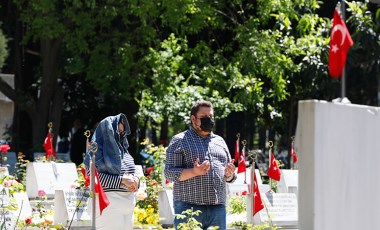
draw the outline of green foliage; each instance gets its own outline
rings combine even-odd
[[[17,156],[17,162],[15,165],[15,169],[16,171],[15,176],[20,183],[21,184],[26,184],[26,169],[27,165],[29,162],[30,161],[25,159],[25,155],[21,152],[19,152]]]
[[[228,200],[228,202],[227,211],[232,214],[239,214],[245,212],[246,212],[247,201],[246,196],[240,195],[231,195]]]
[[[7,57],[8,57],[7,40],[2,31],[1,29],[0,31],[0,71],[3,66]]]
[[[175,218],[180,219],[185,219],[186,221],[178,225],[178,229],[183,230],[201,230],[202,228],[202,224],[198,221],[197,221],[195,217],[198,216],[202,212],[199,210],[194,211],[192,208],[182,212],[181,214],[177,214],[176,213]]]

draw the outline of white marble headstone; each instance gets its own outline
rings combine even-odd
[[[277,186],[278,192],[281,193],[295,193],[297,197],[298,195],[298,170],[294,170],[282,169],[281,172],[281,177],[280,181]]]
[[[136,176],[140,178],[144,177],[144,174],[143,169],[141,165],[136,165],[135,168],[136,168],[135,175]],[[146,183],[145,180],[140,180],[140,186],[138,190],[138,192],[145,192],[147,185],[146,187]]]
[[[54,223],[58,224],[62,224],[73,227],[76,226],[91,226],[91,210],[89,210],[88,205],[91,200],[90,195],[90,191],[86,190],[69,189],[67,190],[56,190],[55,194],[54,205]]]
[[[284,228],[297,228],[298,224],[298,204],[296,195],[293,193],[288,193],[260,192],[262,200],[266,208],[265,208],[260,211],[252,218],[251,216],[247,216],[247,222],[251,224],[253,220],[255,224],[261,224],[269,221],[268,214],[271,219],[271,222],[276,226]],[[247,205],[247,215],[252,212],[252,205],[253,207],[252,198],[252,194],[247,197],[248,200]]]
[[[173,194],[173,190],[163,190],[158,192],[159,197],[158,195],[159,201],[158,199],[159,210],[160,225],[172,226],[174,222],[175,215],[174,213]]]
[[[298,192],[299,202],[299,229],[318,230],[331,230],[342,229],[347,230],[370,229],[379,229],[380,203],[380,197],[376,195],[380,192],[379,174],[378,165],[380,161],[380,108],[378,107],[313,100],[299,101],[298,121],[295,141],[295,145],[299,153],[299,188]]]
[[[245,192],[249,192],[250,190],[251,177],[250,174],[250,168],[247,168],[247,169],[246,173],[239,173],[235,175],[237,175],[237,179],[232,183],[227,183],[227,193],[230,194],[236,194],[236,193],[240,194],[245,191]],[[263,185],[262,182],[262,180],[259,169],[255,169],[255,172],[258,184],[259,184],[259,186]],[[262,189],[264,189],[267,187],[269,188],[269,186],[266,186],[265,185],[261,187],[266,187]]]
[[[34,198],[38,196],[38,190],[44,190],[48,198],[54,198],[55,190],[62,189],[69,189],[74,183],[78,178],[76,167],[75,163],[60,163],[50,162],[44,163],[32,162],[27,164],[26,190],[29,198]]]

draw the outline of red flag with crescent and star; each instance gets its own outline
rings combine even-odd
[[[254,173],[254,195],[253,200],[254,198],[253,216],[258,212],[264,208],[264,205],[262,201],[260,192],[258,186],[257,180],[256,177],[256,173]]]
[[[329,55],[328,65],[329,73],[335,79],[339,78],[342,74],[346,61],[347,54],[349,49],[353,44],[353,41],[348,30],[344,21],[340,15],[337,9],[335,9],[334,12],[333,24],[331,32],[330,48]]]
[[[274,180],[279,181],[280,181],[281,176],[281,172],[277,164],[275,157],[273,153],[271,153],[271,159],[270,168],[269,168],[267,173],[268,177],[269,177]]]
[[[238,162],[239,156],[240,155],[239,150],[239,139],[238,137],[235,143],[234,158],[235,162]]]
[[[241,153],[238,164],[238,169],[237,173],[247,172],[246,171],[246,167],[245,152],[245,146],[244,146]]]
[[[48,132],[43,145],[44,148],[46,153],[46,159],[49,159],[50,157],[51,156],[56,157],[56,153],[54,148],[53,147],[52,139],[51,136],[50,132]]]
[[[293,158],[293,163],[295,164],[298,160],[298,158],[294,147],[294,143],[292,143],[291,146],[291,155]]]

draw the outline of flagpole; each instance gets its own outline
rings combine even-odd
[[[269,154],[268,152],[269,158],[269,167],[267,168],[270,168],[271,162],[271,156],[273,144],[273,141],[269,141],[268,144],[269,142]],[[270,192],[272,189],[272,180],[269,176],[269,178]]]
[[[252,157],[252,161],[251,174],[251,194],[253,194],[254,194],[254,188],[255,184],[254,180],[255,172],[255,157]],[[254,195],[252,197],[252,213],[249,214],[252,216],[252,230],[254,226],[254,211],[255,203],[255,199]]]
[[[92,223],[91,230],[96,230],[96,201],[95,182],[95,152],[97,151],[98,147],[96,142],[91,142],[91,146],[90,150],[92,153],[92,155],[90,165],[90,184],[92,196]]]
[[[294,160],[293,151],[292,153],[294,146],[294,138],[296,137],[292,136],[291,139],[292,140],[291,145],[291,152],[290,157],[291,165],[291,169],[295,169],[295,165]]]
[[[82,155],[82,161],[83,159],[84,158],[86,153],[88,152],[89,144],[89,138],[91,133],[90,130],[86,130],[84,133],[84,135],[86,138],[86,149],[84,155]]]
[[[346,72],[345,70],[346,68],[344,64],[341,80],[341,103],[346,96]],[[343,21],[345,21],[345,1],[343,0],[341,0],[341,16]]]
[[[48,158],[47,161],[52,161],[53,153],[54,149],[53,151],[53,140],[54,142],[52,130],[53,124],[54,123],[50,122],[48,124],[49,129],[48,131],[50,135],[50,145],[52,152],[49,156],[48,154]]]
[[[252,228],[253,230],[254,222],[255,204],[255,163],[257,153],[255,150],[250,151],[247,156],[252,159],[252,163],[250,173],[251,177],[250,178],[250,186],[249,186],[252,203],[251,208],[247,208],[248,211],[247,216],[248,217],[247,219],[250,224],[252,224]],[[256,155],[254,155],[255,153]]]
[[[243,147],[242,154],[244,151],[244,164],[245,162],[245,154],[246,140],[244,140],[242,141]],[[244,184],[247,184],[246,179],[246,169],[244,172]]]

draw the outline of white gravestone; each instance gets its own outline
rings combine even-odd
[[[244,173],[238,173],[237,175],[237,168],[236,171],[237,179],[232,183],[227,183],[227,194],[234,195],[239,194],[240,196],[242,192],[249,192],[250,188],[251,179],[250,172],[250,168],[246,168],[246,174]],[[263,185],[259,169],[255,169],[256,178],[259,185],[264,191],[268,191],[269,190],[269,186]],[[265,189],[268,188],[268,190]]]
[[[347,230],[370,229],[379,229],[380,203],[380,197],[376,195],[380,192],[379,174],[378,165],[380,161],[380,108],[353,104],[332,103],[324,101],[313,100],[299,101],[298,120],[295,142],[299,154],[299,189],[298,193],[299,203],[299,229],[316,230],[331,230],[342,229]]]
[[[15,229],[16,221],[25,221],[26,218],[31,216],[32,212],[32,209],[30,205],[29,200],[26,193],[15,193],[12,195],[9,194],[8,188],[4,188],[3,186],[0,186],[0,223],[1,229]],[[18,207],[14,210],[10,210],[9,207]]]
[[[59,224],[63,224],[67,226],[73,227],[84,226],[91,226],[91,210],[89,210],[88,205],[91,201],[90,194],[89,190],[70,189],[66,190],[56,190],[54,202],[54,223]]]
[[[9,211],[7,207],[11,201],[11,199],[9,196],[9,195],[5,189],[1,186],[0,191],[0,226],[3,226],[2,229],[14,229],[14,222],[15,220],[13,215],[11,211]]]
[[[296,195],[293,193],[280,193],[268,192],[264,193],[260,192],[262,200],[265,206],[262,210],[257,213],[256,214],[253,219],[255,225],[261,224],[265,222],[270,222],[279,227],[288,229],[292,229],[297,228],[298,224],[298,204]],[[252,213],[253,204],[252,201],[252,194],[247,195],[247,213]],[[252,217],[247,216],[247,222],[252,224]],[[268,218],[268,213],[270,218]]]
[[[31,216],[32,212],[31,203],[30,205],[29,199],[26,193],[25,192],[22,192],[18,193],[14,193],[13,195],[18,205],[18,209],[14,211],[14,216],[19,216],[19,220],[23,220],[22,221]]]
[[[48,198],[53,198],[54,196],[55,190],[62,189],[69,189],[74,183],[78,178],[78,174],[74,163],[57,163],[53,162],[41,163],[32,162],[27,164],[26,190],[29,198],[34,198],[38,196],[38,190],[44,190]]]
[[[298,170],[294,170],[282,169],[281,172],[281,178],[277,186],[277,191],[280,193],[292,193],[296,194],[297,197],[298,195]]]
[[[145,192],[146,188],[146,184],[145,180],[141,180],[144,176],[144,174],[143,169],[141,165],[136,165],[135,168],[136,169],[135,172],[135,176],[139,177],[140,178],[140,183],[139,187],[138,192]]]
[[[158,196],[159,200],[158,200],[160,224],[164,226],[170,227],[173,226],[175,216],[174,211],[174,206],[173,201],[174,203],[173,196],[173,190],[162,190],[158,192]]]

